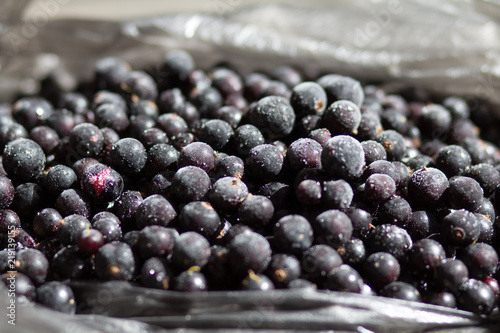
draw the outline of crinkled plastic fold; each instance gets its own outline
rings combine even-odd
[[[52,311],[40,306],[21,307],[15,324],[20,331],[12,330],[7,332],[63,333],[67,332],[138,333],[181,332],[236,332],[315,332],[324,331],[347,332],[375,332],[398,333],[421,332],[451,333],[494,332],[498,322],[498,317],[484,318],[462,311],[420,303],[354,294],[309,290],[279,290],[268,292],[247,292],[243,291],[191,293],[157,290],[138,287],[126,282],[95,283],[91,282],[70,282],[79,305],[77,310],[80,314],[73,316]]]

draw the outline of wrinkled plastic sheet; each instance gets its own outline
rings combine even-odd
[[[4,14],[0,23],[0,99],[6,100],[20,89],[33,90],[37,87],[33,80],[55,70],[68,74],[67,83],[68,89],[72,88],[77,80],[91,78],[93,61],[102,56],[116,55],[126,59],[138,68],[157,63],[167,49],[183,48],[193,53],[199,65],[205,67],[225,59],[244,71],[259,69],[265,70],[284,64],[299,66],[312,73],[329,72],[352,75],[361,79],[422,87],[441,94],[458,94],[470,99],[486,99],[500,106],[500,29],[500,4],[494,0],[446,1],[416,0],[409,1],[383,0],[291,1],[287,4],[264,0],[256,5],[250,0],[248,7],[243,0],[211,0],[215,9],[210,13],[203,13],[201,3],[190,12],[161,16],[151,7],[151,17],[146,19],[105,21],[101,20],[57,18],[58,9],[70,0],[43,0],[57,5],[44,16],[41,9],[33,15],[35,23],[20,20],[22,4],[29,1],[4,1],[0,8]]]
[[[353,294],[308,290],[278,290],[270,292],[222,292],[188,293],[147,289],[124,282],[92,283],[85,282],[71,282],[79,305],[76,316],[58,313],[37,305],[20,308],[15,331],[6,326],[7,332],[20,332],[57,333],[61,332],[126,333],[196,332],[315,332],[324,331],[347,332],[386,332],[390,333],[429,332],[449,333],[496,332],[499,320],[495,315],[489,318],[479,317],[467,312],[419,303]]]

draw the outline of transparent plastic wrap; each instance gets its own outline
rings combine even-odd
[[[487,99],[496,105],[500,105],[500,55],[499,4],[493,1],[479,0],[466,2],[417,0],[403,2],[398,0],[376,1],[304,1],[272,2],[233,0],[212,0],[208,2],[193,2],[190,12],[160,16],[154,2],[149,6],[136,4],[148,18],[120,20],[120,6],[108,1],[114,20],[96,20],[91,16],[98,1],[77,6],[80,19],[66,19],[63,10],[74,2],[66,0],[37,1],[31,11],[30,20],[21,20],[22,8],[28,1],[6,1],[1,4],[0,39],[0,98],[4,100],[20,89],[34,89],[33,80],[55,69],[68,74],[68,88],[78,79],[89,78],[93,61],[102,56],[117,55],[131,62],[134,66],[141,67],[159,60],[167,49],[182,48],[192,52],[200,66],[206,66],[222,60],[230,62],[242,70],[267,69],[279,64],[295,65],[307,70],[335,72],[354,76],[358,78],[422,87],[438,93],[462,95],[469,99]],[[169,12],[175,12],[176,5],[169,5]],[[133,12],[130,2],[126,9]]]
[[[60,15],[63,7],[71,5],[69,0],[39,1],[29,20],[23,16],[23,11],[30,2],[17,0],[0,2],[0,102],[7,102],[19,91],[37,91],[36,81],[54,70],[65,78],[65,88],[71,90],[79,80],[91,79],[94,60],[106,56],[119,56],[139,68],[159,62],[167,49],[180,48],[189,51],[201,67],[207,67],[219,61],[228,61],[243,72],[268,69],[285,64],[296,66],[313,73],[326,71],[349,75],[363,80],[427,88],[436,93],[461,95],[470,100],[485,99],[500,108],[500,24],[500,6],[492,1],[470,1],[466,2],[417,0],[404,2],[395,0],[366,2],[361,0],[318,1],[260,2],[237,0],[211,0],[208,12],[206,4],[198,4],[188,12],[161,15],[152,7],[149,17],[138,19],[95,19],[90,16],[76,19]],[[466,312],[428,305],[375,297],[305,290],[262,293],[240,292],[216,292],[189,294],[140,288],[127,283],[74,282],[72,286],[79,302],[78,315],[70,316],[48,310],[37,305],[19,306],[19,315],[16,327],[0,321],[0,332],[170,332],[182,327],[184,332],[199,330],[224,332],[260,330],[278,332],[335,330],[339,332],[493,332],[498,324],[497,313],[486,319]],[[119,9],[114,8],[116,17],[120,17]]]

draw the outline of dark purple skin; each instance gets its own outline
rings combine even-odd
[[[119,173],[113,169],[103,164],[95,164],[88,167],[84,172],[80,183],[84,193],[94,200],[104,202],[110,202],[118,198],[123,190],[124,185],[123,183],[123,179]]]
[[[300,170],[304,168],[321,168],[321,156],[322,148],[320,144],[316,141],[312,139],[303,138],[292,142],[288,148],[286,156],[290,167],[295,170]]]
[[[154,225],[167,226],[176,218],[177,214],[171,203],[161,195],[151,195],[143,200],[143,201],[136,211],[135,216],[137,226],[142,227],[150,225]]]

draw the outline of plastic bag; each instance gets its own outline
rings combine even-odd
[[[92,64],[97,58],[113,55],[122,57],[138,68],[159,62],[166,49],[184,48],[194,55],[198,65],[207,67],[221,60],[230,62],[244,72],[269,69],[284,64],[297,66],[310,73],[335,72],[354,76],[363,80],[424,87],[437,93],[462,95],[471,100],[484,98],[500,106],[499,86],[500,8],[497,3],[483,0],[465,2],[418,0],[403,2],[395,0],[365,2],[361,0],[317,1],[291,1],[286,4],[263,2],[250,6],[239,0],[212,0],[212,13],[203,12],[204,6],[200,4],[188,13],[119,20],[72,19],[57,16],[63,6],[70,6],[69,0],[47,0],[38,2],[39,10],[34,10],[31,20],[21,20],[23,11],[29,0],[0,2],[0,101],[9,101],[18,91],[33,92],[37,90],[36,80],[54,71],[63,79],[66,89],[71,90],[78,81],[92,78]],[[465,312],[416,303],[357,295],[308,291],[276,291],[269,293],[227,292],[188,294],[139,288],[126,283],[72,283],[80,305],[80,315],[72,316],[54,312],[38,306],[19,306],[18,326],[12,326],[1,320],[0,325],[1,332],[165,332],[184,326],[184,332],[202,329],[209,331],[259,330],[266,331],[314,331],[334,329],[339,332],[419,332],[431,330],[437,332],[489,332],[498,320],[494,315],[487,320]],[[160,14],[152,7],[151,15]]]
[[[67,75],[67,88],[71,89],[77,80],[90,78],[93,60],[106,55],[119,55],[138,67],[158,62],[166,49],[181,48],[189,50],[202,67],[225,59],[245,71],[272,68],[278,64],[289,64],[317,72],[325,71],[351,75],[361,79],[404,84],[425,88],[438,93],[462,95],[470,100],[486,99],[500,106],[500,24],[500,5],[494,1],[478,0],[468,2],[417,0],[410,1],[390,0],[375,1],[353,0],[340,0],[333,3],[327,0],[305,1],[295,0],[288,3],[233,0],[212,0],[210,4],[195,1],[189,13],[150,17],[136,20],[108,21],[85,19],[68,19],[58,17],[58,13],[74,2],[67,0],[40,0],[38,9],[32,10],[32,21],[20,21],[21,8],[26,1],[4,1],[0,6],[3,19],[0,23],[0,99],[6,101],[15,91],[36,89],[34,80],[55,69]],[[120,17],[120,8],[112,8],[115,17]],[[151,6],[150,15],[159,15],[158,10]],[[87,12],[93,12],[94,1],[87,6]],[[78,11],[84,11],[85,7],[80,1]],[[213,13],[202,13],[208,7]]]
[[[73,316],[55,312],[39,306],[21,308],[17,321],[17,330],[2,330],[2,332],[44,332],[129,333],[154,333],[176,331],[182,328],[184,332],[196,331],[239,332],[255,331],[264,332],[310,332],[330,330],[337,332],[378,332],[399,333],[420,332],[459,333],[475,332],[480,333],[493,332],[498,320],[494,318],[485,319],[467,312],[424,304],[386,298],[333,292],[324,292],[312,290],[278,290],[270,292],[224,292],[188,293],[148,289],[134,286],[126,282],[93,283],[89,282],[72,282],[71,286],[77,298],[79,315]]]

